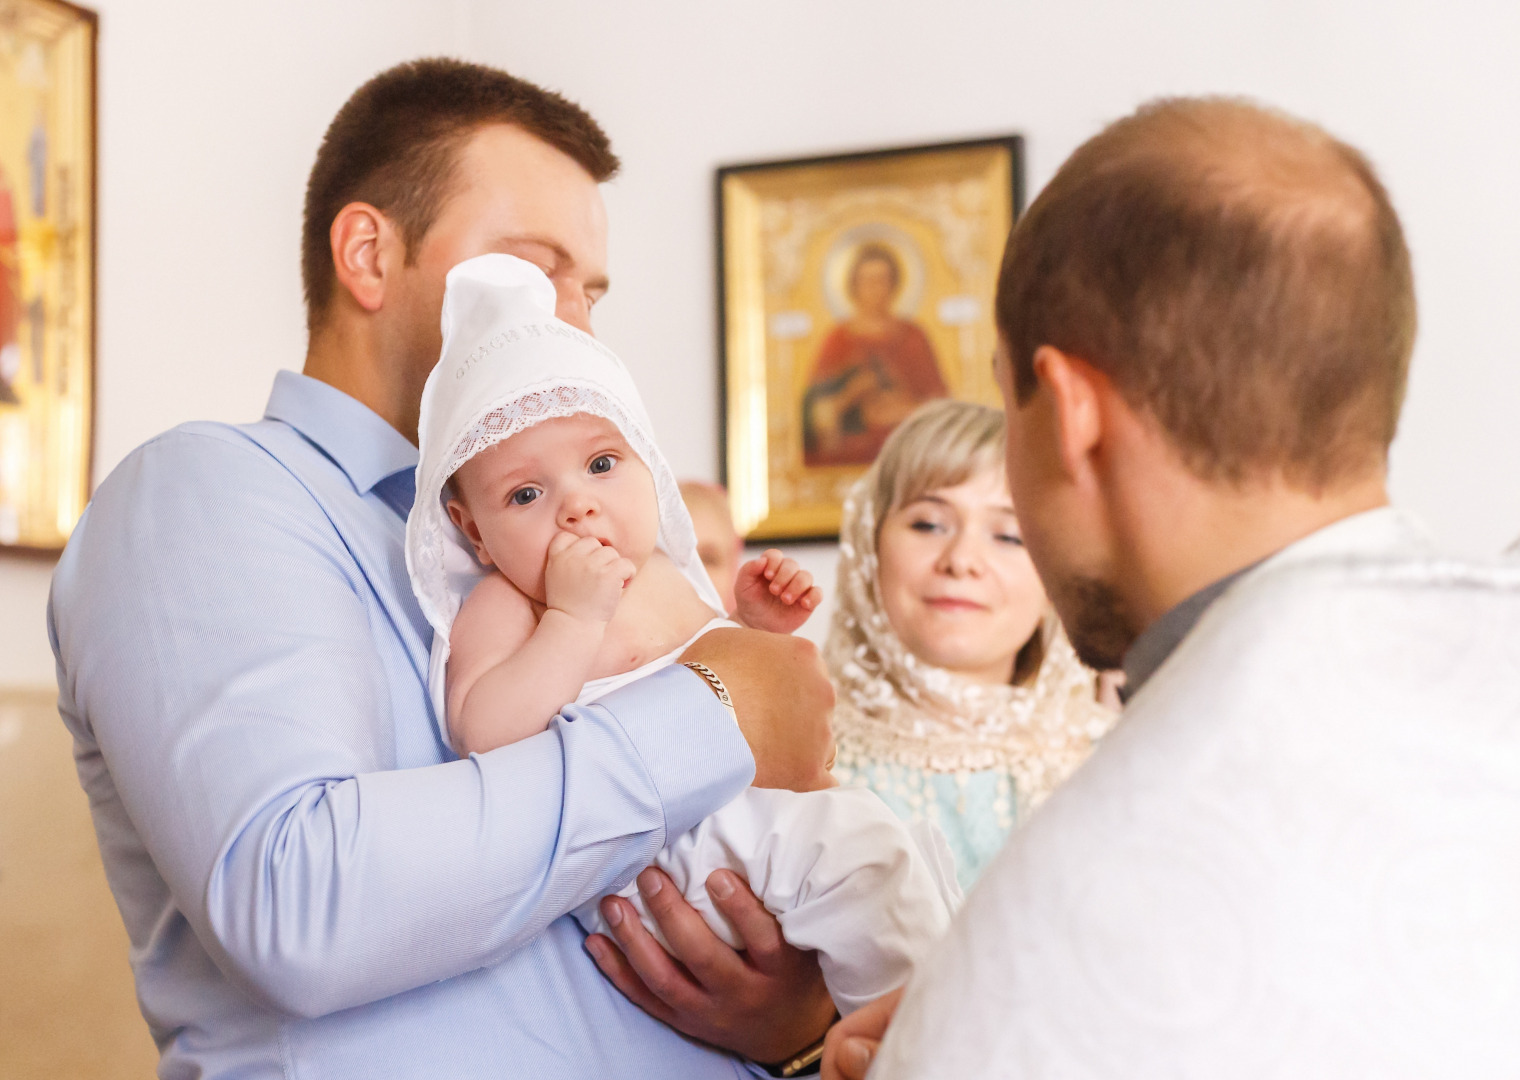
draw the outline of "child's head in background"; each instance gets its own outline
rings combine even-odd
[[[722,486],[705,481],[685,480],[680,483],[680,493],[692,519],[697,538],[698,555],[717,589],[728,613],[732,614],[736,609],[735,584],[743,551],[743,543],[734,526],[728,494]]]

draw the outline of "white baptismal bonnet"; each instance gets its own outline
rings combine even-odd
[[[444,687],[450,631],[464,598],[490,571],[479,564],[468,541],[447,516],[445,483],[469,458],[542,421],[585,413],[612,421],[652,473],[659,510],[658,545],[716,613],[724,608],[697,554],[694,529],[671,470],[655,444],[646,412],[628,371],[616,355],[589,335],[554,317],[556,293],[549,279],[533,264],[505,254],[489,254],[461,262],[448,273],[442,311],[443,350],[422,392],[415,502],[406,526],[406,561],[414,592],[434,632],[429,675],[430,696],[441,735],[447,741]]]

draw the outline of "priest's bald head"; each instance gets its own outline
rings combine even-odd
[[[1156,102],[1106,128],[1071,155],[1010,236],[998,286],[999,375],[1009,413],[1008,474],[1026,541],[1078,650],[1093,665],[1112,668],[1145,625],[1199,590],[1342,517],[1386,503],[1386,464],[1403,397],[1416,320],[1409,254],[1387,194],[1363,155],[1312,125],[1242,101],[1177,98]]]

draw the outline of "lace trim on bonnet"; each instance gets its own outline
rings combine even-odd
[[[1012,777],[1021,813],[1036,806],[1086,758],[1094,742],[1113,726],[1118,716],[1095,700],[1095,674],[1078,660],[1067,638],[1053,619],[1047,631],[1045,659],[1032,686],[992,686],[976,683],[921,661],[907,649],[891,626],[880,601],[875,546],[875,515],[867,476],[855,484],[844,502],[835,612],[824,655],[839,696],[832,722],[839,747],[839,764],[854,771],[880,760],[934,772],[960,772],[1002,768]]]
[[[520,432],[548,420],[588,413],[605,419],[616,425],[653,475],[659,512],[660,545],[679,568],[691,558],[695,549],[695,534],[684,512],[677,483],[643,429],[614,398],[593,387],[567,380],[556,380],[524,389],[508,402],[494,406],[477,419],[453,447],[441,471],[445,479],[473,457]],[[423,521],[415,549],[418,577],[432,595],[425,598],[443,611],[451,606],[443,573],[446,536],[442,518]]]

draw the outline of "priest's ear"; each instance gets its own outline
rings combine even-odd
[[[1105,397],[1114,391],[1106,375],[1087,362],[1049,345],[1041,345],[1034,353],[1031,364],[1038,387],[1035,396],[1046,398],[1043,404],[1049,429],[1045,434],[1050,441],[1060,470],[1071,480],[1078,480],[1092,469],[1092,458],[1103,439]]]

